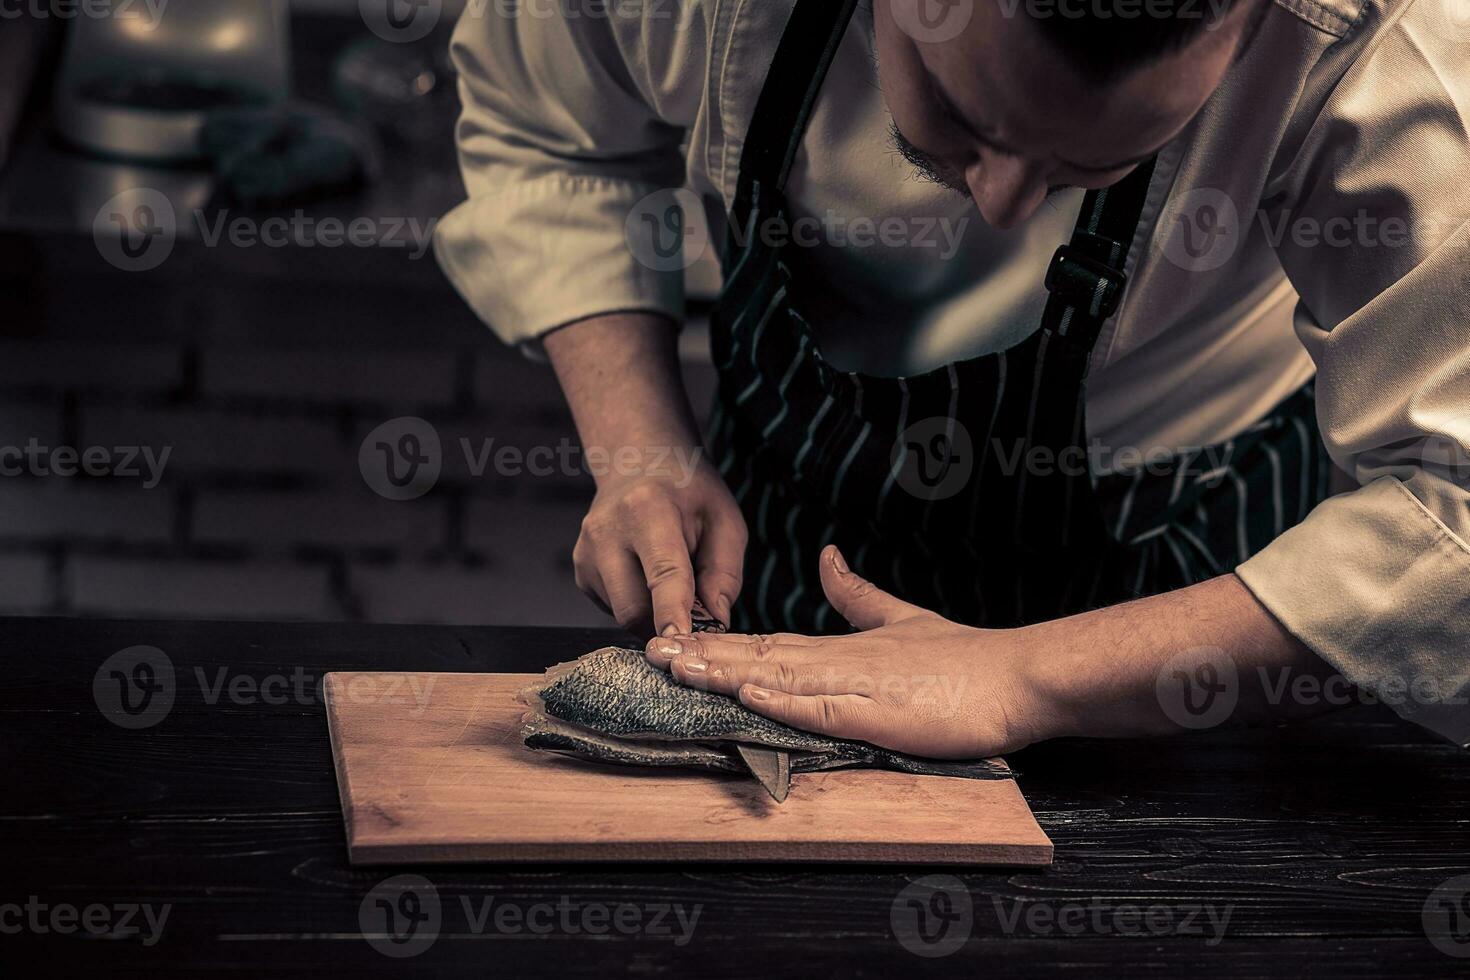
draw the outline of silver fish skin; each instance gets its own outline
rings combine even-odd
[[[837,739],[795,729],[758,715],[728,696],[680,685],[668,674],[651,666],[640,651],[610,646],[549,669],[541,684],[522,692],[522,699],[532,710],[524,735],[528,745],[617,762],[611,755],[633,753],[630,762],[726,769],[714,756],[686,752],[684,759],[649,751],[662,743],[747,743],[791,751],[793,772],[852,767],[880,768],[913,773],[988,779],[1013,778],[1010,768],[990,760],[935,760],[906,755],[860,742]],[[538,717],[563,723],[553,735],[534,726]],[[743,768],[732,748],[725,756],[737,771]],[[658,754],[662,761],[640,761]]]

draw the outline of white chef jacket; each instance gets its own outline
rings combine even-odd
[[[1106,325],[1094,351],[1086,403],[1091,436],[1106,450],[1211,446],[1251,426],[1315,374],[1321,433],[1336,464],[1357,482],[1235,571],[1284,626],[1351,680],[1417,723],[1470,745],[1470,264],[1470,0],[1275,0],[1258,35],[1190,126],[1163,149],[1128,265],[1129,285],[1120,313]],[[638,310],[684,318],[683,272],[645,259],[630,217],[653,195],[688,186],[713,216],[712,249],[735,194],[744,135],[793,0],[522,0],[522,4],[471,3],[452,40],[464,108],[457,135],[469,197],[438,224],[435,253],[457,289],[500,338],[534,351],[545,332],[592,314]],[[823,88],[788,187],[792,213],[831,229],[793,252],[824,353],[843,368],[898,376],[1014,345],[1040,322],[1045,259],[1070,234],[1081,192],[1063,194],[1014,231],[990,229],[967,200],[916,178],[888,140],[889,117],[877,81],[869,9],[849,29]],[[908,237],[885,244],[865,229],[907,221]]]

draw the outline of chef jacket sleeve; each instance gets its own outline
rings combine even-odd
[[[1465,70],[1470,31],[1445,0],[1417,0],[1399,13],[1349,66],[1337,66],[1330,91],[1309,118],[1283,167],[1278,187],[1268,187],[1261,216],[1280,239],[1276,252],[1300,296],[1295,329],[1318,366],[1317,400],[1322,435],[1337,465],[1355,478],[1360,489],[1331,498],[1236,572],[1286,628],[1354,683],[1393,707],[1401,715],[1461,745],[1470,745],[1470,359],[1470,73]]]
[[[685,173],[680,140],[698,110],[706,63],[705,4],[469,4],[450,42],[463,107],[456,138],[468,199],[439,221],[433,243],[441,267],[471,307],[504,341],[536,351],[540,335],[580,318],[616,311],[649,311],[682,321],[684,290],[681,270],[646,254],[629,236],[668,233],[628,217],[648,195],[681,187]]]

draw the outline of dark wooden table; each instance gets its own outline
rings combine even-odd
[[[334,669],[535,670],[617,638],[611,632],[327,625],[190,624],[47,620],[0,620],[3,860],[0,870],[0,975],[120,973],[415,973],[425,975],[882,976],[934,968],[979,977],[1025,974],[1379,976],[1470,975],[1470,934],[1428,936],[1424,921],[1470,924],[1470,903],[1450,880],[1470,873],[1470,762],[1460,750],[1432,742],[1378,708],[1360,708],[1295,729],[1210,733],[1166,741],[1050,744],[1013,756],[1024,791],[1058,849],[1051,869],[970,871],[919,867],[501,866],[376,869],[348,867],[318,682]],[[126,730],[100,711],[93,681],[112,654],[142,644],[164,652],[174,671],[174,704],[152,727]],[[415,883],[414,898],[437,898],[440,922],[401,945],[362,935],[381,881],[399,873],[420,873],[435,892]],[[930,947],[915,937],[914,907],[947,914],[948,932],[927,919]],[[699,912],[687,942],[673,911]],[[168,915],[155,931],[144,909]]]

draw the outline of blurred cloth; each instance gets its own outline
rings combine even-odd
[[[217,174],[216,204],[232,203],[251,208],[292,204],[356,189],[367,179],[372,165],[371,139],[365,131],[325,111],[297,105],[266,108],[221,110],[210,114],[200,134],[200,149]]]

